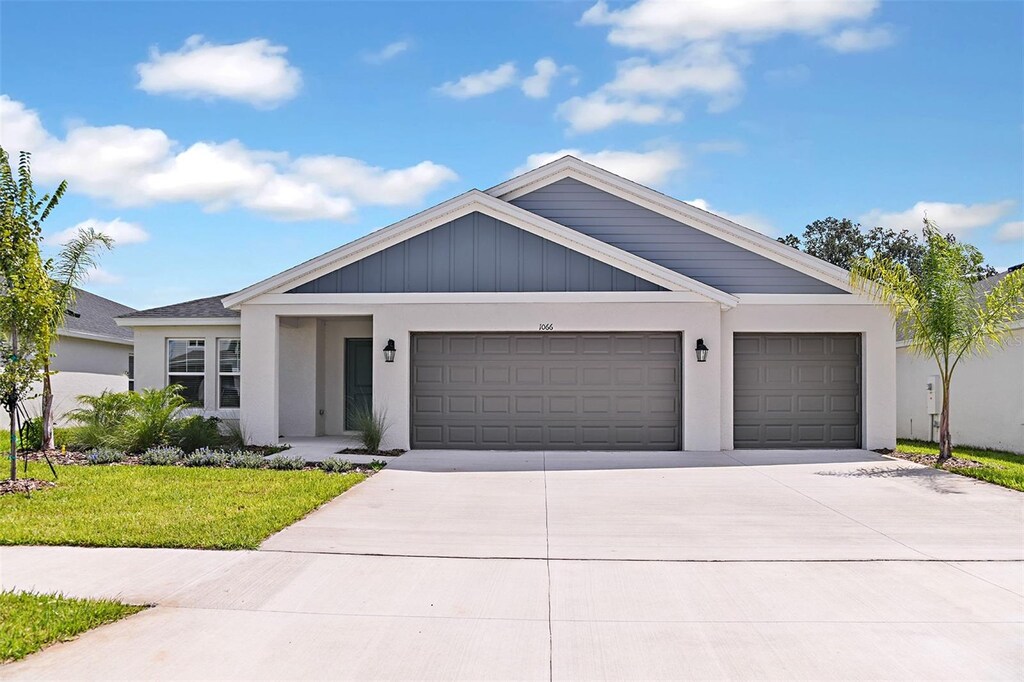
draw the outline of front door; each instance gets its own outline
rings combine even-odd
[[[356,412],[362,409],[372,409],[372,338],[347,338],[345,342],[345,363],[344,367],[345,385],[345,430],[354,430],[353,417]]]

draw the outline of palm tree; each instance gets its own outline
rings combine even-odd
[[[54,261],[48,262],[48,269],[55,288],[55,302],[48,320],[49,329],[39,350],[43,355],[42,409],[42,450],[54,450],[53,407],[50,361],[52,343],[56,339],[58,330],[64,325],[66,316],[75,303],[76,287],[97,264],[96,255],[100,247],[110,249],[114,242],[109,236],[88,227],[79,230],[73,238],[66,243]]]
[[[1001,347],[1009,335],[1012,323],[1024,316],[1024,268],[1010,272],[986,293],[979,288],[976,273],[981,254],[975,247],[946,238],[926,217],[924,230],[925,252],[919,273],[913,273],[905,266],[884,258],[875,257],[856,259],[851,269],[851,284],[888,306],[898,327],[908,338],[913,352],[933,357],[938,365],[942,394],[939,433],[939,456],[936,466],[940,467],[953,456],[950,432],[950,384],[954,372],[962,357],[986,353],[993,347]]]

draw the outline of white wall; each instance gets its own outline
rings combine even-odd
[[[953,444],[971,445],[1024,453],[1024,329],[1016,329],[1002,350],[993,346],[989,355],[966,358],[955,369],[951,386],[950,419]],[[898,437],[925,440],[930,439],[930,422],[927,406],[926,385],[929,378],[938,374],[938,367],[931,356],[919,356],[904,347],[896,350]],[[941,409],[941,387],[936,386],[936,410]]]

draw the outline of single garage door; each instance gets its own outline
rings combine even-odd
[[[739,333],[734,336],[734,444],[736,448],[855,448],[861,445],[861,343],[859,334],[771,334]]]
[[[681,338],[675,333],[462,333],[414,334],[412,338],[411,416],[412,446],[416,448],[559,450],[666,450],[681,449]]]

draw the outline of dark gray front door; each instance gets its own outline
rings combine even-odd
[[[354,430],[353,419],[354,413],[361,409],[369,409],[372,405],[372,339],[366,338],[347,338],[345,342],[345,364],[344,368],[345,384],[345,430]]]
[[[681,447],[681,338],[675,333],[450,333],[413,335],[411,363],[411,439],[413,448],[597,450],[675,450]]]
[[[855,448],[861,446],[861,343],[859,334],[773,334],[737,333],[734,337],[734,447],[739,448]]]

